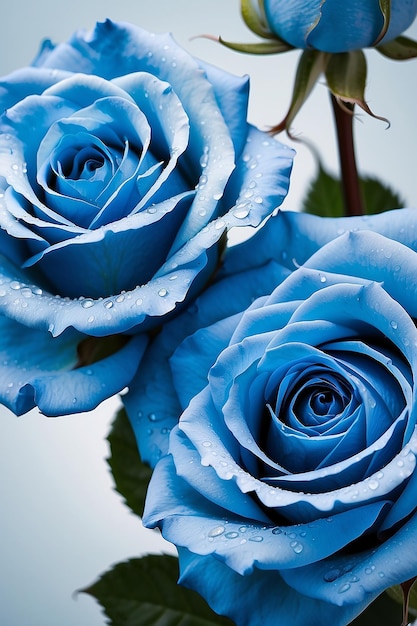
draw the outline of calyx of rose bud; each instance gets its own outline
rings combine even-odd
[[[272,128],[271,132],[275,134],[285,130],[289,136],[292,122],[311,92],[320,75],[324,74],[328,88],[341,107],[352,113],[352,105],[357,105],[368,114],[389,124],[387,119],[372,112],[365,99],[365,89],[367,73],[367,67],[365,55],[361,49],[352,49],[341,52],[328,52],[308,45],[308,38],[320,21],[321,14],[311,27],[306,38],[306,46],[302,53],[298,64],[290,106],[283,120]],[[265,0],[241,0],[241,13],[246,26],[265,41],[252,43],[238,43],[227,41],[221,37],[208,37],[235,51],[253,54],[277,54],[292,50],[296,48],[273,32],[270,26],[265,8]],[[403,36],[399,36],[387,42],[383,41],[390,25],[392,0],[379,0],[379,7],[382,18],[382,25],[377,37],[373,40],[371,45],[384,56],[394,60],[405,60],[417,57],[417,42]]]

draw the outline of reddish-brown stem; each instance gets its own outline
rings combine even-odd
[[[340,106],[335,97],[331,93],[331,98],[337,134],[338,147],[340,164],[342,189],[345,209],[345,215],[349,216],[360,215],[364,214],[363,200],[359,182],[355,156],[353,133],[353,105],[343,103],[347,110]]]

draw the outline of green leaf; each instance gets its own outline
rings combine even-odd
[[[108,439],[110,446],[111,456],[107,460],[112,472],[115,483],[115,488],[124,498],[126,503],[136,515],[142,516],[147,488],[151,475],[151,469],[141,461],[134,434],[128,418],[124,409],[121,409],[117,414],[112,426]]]
[[[234,626],[231,621],[215,614],[197,593],[177,585],[178,573],[178,562],[176,558],[166,555],[149,555],[139,559],[134,559],[118,564],[111,570],[107,572],[95,583],[82,591],[96,598],[103,608],[111,626]]]
[[[400,626],[402,618],[402,612],[401,607],[397,604],[385,593],[383,593],[359,616],[348,625],[351,626]]]
[[[309,188],[303,204],[302,211],[324,217],[340,217],[344,215],[344,204],[340,180],[325,170],[319,162],[318,172],[317,176],[311,184]],[[392,189],[375,178],[369,177],[361,177],[360,183],[364,204],[366,214],[375,214],[388,210],[405,206],[405,202]]]
[[[337,178],[328,173],[320,164],[319,169],[316,179],[311,183],[303,203],[302,210],[304,212],[325,217],[340,217],[344,215],[344,205],[340,182]]]
[[[393,60],[408,60],[417,57],[417,42],[409,38],[402,36],[400,36],[395,39],[376,47],[376,50],[385,56]]]
[[[406,206],[405,201],[393,190],[389,186],[384,184],[374,177],[360,178],[360,181],[366,214],[377,214],[389,210]]]
[[[304,50],[301,56],[297,69],[293,91],[292,98],[288,112],[282,121],[271,130],[272,133],[278,133],[285,129],[290,136],[289,129],[296,115],[310,94],[319,76],[324,70],[328,58],[328,54],[315,50]]]
[[[331,54],[325,72],[327,83],[330,90],[335,96],[342,107],[344,102],[358,105],[367,113],[375,118],[383,120],[390,124],[385,118],[375,115],[371,110],[365,100],[365,92],[367,72],[366,58],[362,50],[356,50],[345,53]]]

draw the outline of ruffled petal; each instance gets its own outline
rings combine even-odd
[[[34,330],[21,325],[6,317],[0,316],[1,337],[0,346],[0,401],[17,415],[21,415],[36,406],[47,416],[55,416],[92,410],[103,400],[119,392],[128,385],[136,371],[147,342],[146,336],[140,336],[131,340],[122,348],[111,356],[85,367],[77,367],[78,360],[77,347],[86,338],[75,331],[69,331],[58,338],[53,338],[49,333]]]

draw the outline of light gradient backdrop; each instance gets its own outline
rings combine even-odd
[[[74,599],[73,592],[91,583],[112,564],[143,553],[162,549],[162,542],[154,532],[143,530],[139,521],[125,506],[115,492],[105,459],[109,455],[106,438],[117,403],[114,398],[91,413],[56,419],[47,419],[34,411],[18,419],[0,407],[0,625],[5,626],[102,626],[107,622],[94,600],[82,594]],[[254,38],[240,19],[239,0],[88,0],[75,0],[65,4],[50,0],[22,0],[17,5],[8,1],[2,9],[2,30],[0,40],[0,76],[30,63],[44,37],[56,42],[65,41],[76,28],[91,28],[97,20],[110,19],[129,21],[155,32],[171,31],[177,40],[191,53],[237,74],[250,74],[251,80],[250,121],[264,128],[278,122],[285,113],[289,102],[298,52],[278,56],[252,57],[227,50],[210,41],[191,38],[202,33],[221,34],[230,40],[248,41]],[[408,206],[417,206],[417,130],[416,113],[417,91],[417,61],[395,63],[384,59],[372,50],[367,53],[369,72],[367,95],[371,109],[391,120],[391,127],[387,131],[384,123],[360,114],[355,128],[360,170],[364,173],[377,175],[402,192]],[[328,96],[324,86],[320,83],[295,121],[294,132],[319,146],[326,165],[336,173],[338,165]],[[314,174],[315,165],[307,149],[298,144],[290,193],[283,207],[298,210],[307,185]],[[414,24],[408,33],[417,38],[417,28]]]

